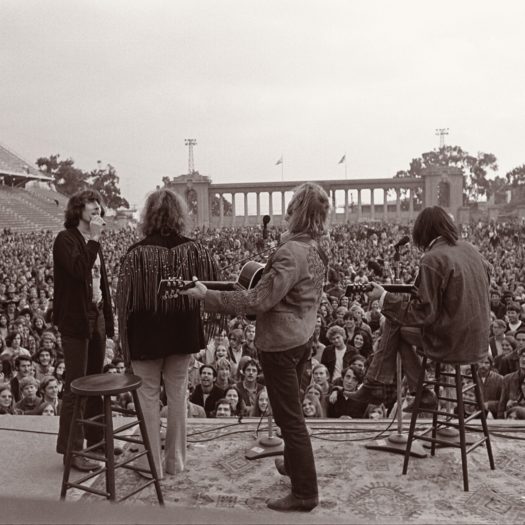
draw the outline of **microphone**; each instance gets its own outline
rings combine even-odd
[[[264,215],[262,219],[263,223],[263,227],[262,236],[263,239],[267,239],[268,235],[267,226],[271,219],[272,218],[268,215]]]
[[[402,246],[406,245],[410,240],[409,236],[403,236],[394,246],[394,248],[397,249]]]

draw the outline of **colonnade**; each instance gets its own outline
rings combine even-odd
[[[393,220],[397,222],[414,220],[418,205],[416,201],[416,189],[421,186],[421,179],[402,179],[397,183],[393,183],[394,179],[375,180],[347,181],[319,181],[329,195],[332,205],[332,222],[347,222],[351,220]],[[267,214],[273,219],[282,221],[293,190],[299,183],[277,182],[271,186],[264,183],[228,184],[212,184],[209,188],[209,211],[213,210],[212,199],[218,199],[219,206],[218,214],[210,214],[210,223],[218,227],[229,226],[242,226],[260,223],[262,219],[261,204],[261,195],[267,195]],[[231,202],[231,212],[226,215],[224,202]],[[382,191],[383,199],[376,202],[376,190]],[[274,208],[274,200],[280,201],[280,209],[276,214]],[[244,204],[243,209],[239,215],[238,204],[239,199]],[[408,206],[402,211],[402,199],[408,200]],[[275,194],[280,195],[280,199],[274,199]],[[357,203],[352,199],[356,194]],[[392,189],[396,196],[391,195]],[[250,194],[254,195],[249,199]]]

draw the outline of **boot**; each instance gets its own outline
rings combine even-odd
[[[281,498],[277,498],[268,500],[267,505],[272,510],[287,512],[288,511],[297,511],[308,512],[317,506],[319,501],[317,496],[312,498],[302,499],[295,497],[291,492],[288,496]]]
[[[349,394],[349,399],[364,405],[373,404],[381,404],[384,399],[384,387],[386,386],[381,383],[377,382],[373,382],[366,378],[362,384],[356,391]]]

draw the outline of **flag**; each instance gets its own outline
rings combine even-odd
[[[278,161],[277,161],[275,165],[279,165],[283,163],[283,158],[282,155]]]
[[[344,154],[338,163],[339,164],[341,164],[345,162],[346,160],[346,154]]]

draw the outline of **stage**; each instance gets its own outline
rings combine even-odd
[[[58,502],[62,475],[62,457],[54,453],[58,418],[39,416],[1,416],[0,421],[2,491],[0,523],[313,523],[494,524],[525,524],[525,498],[522,494],[525,480],[525,427],[518,421],[490,421],[490,427],[497,470],[490,471],[485,447],[480,447],[469,455],[470,493],[463,492],[459,449],[438,449],[435,457],[411,458],[408,475],[401,476],[403,455],[364,448],[390,423],[386,420],[310,420],[320,491],[320,505],[310,513],[279,513],[268,510],[265,503],[268,498],[287,494],[290,481],[276,472],[273,457],[250,461],[245,458],[245,451],[252,446],[259,420],[250,419],[240,424],[234,419],[189,420],[189,436],[187,470],[176,476],[167,476],[161,483],[166,505],[163,509],[158,507],[153,489],[149,488],[121,504],[110,504],[93,495],[77,491],[69,493],[66,503]],[[117,472],[117,489],[125,493],[143,481],[136,473],[122,469]],[[258,435],[265,436],[266,421],[262,421]],[[95,488],[104,486],[100,475],[94,482]]]

